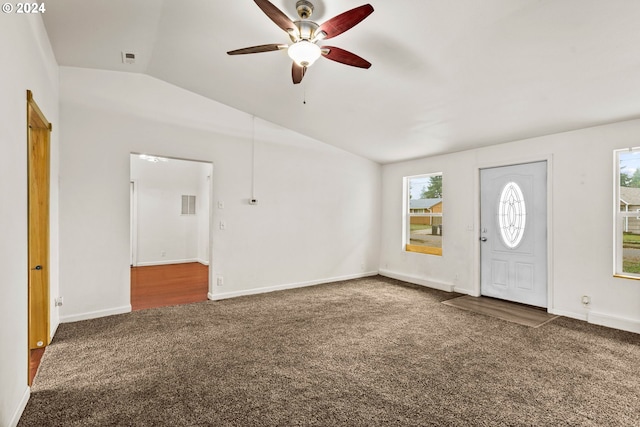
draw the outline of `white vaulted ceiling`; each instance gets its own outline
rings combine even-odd
[[[640,117],[640,0],[441,0],[369,1],[376,11],[354,28],[322,44],[338,46],[365,58],[373,64],[367,71],[320,58],[308,71],[300,85],[291,84],[291,62],[285,51],[236,56],[227,56],[226,51],[254,45],[289,42],[288,36],[265,15],[252,0],[57,0],[46,3],[45,24],[59,65],[144,73],[269,121],[381,163],[386,163],[543,135]],[[311,19],[319,23],[368,1],[356,0],[312,0],[316,8]],[[271,0],[292,19],[296,18],[295,0]],[[121,62],[121,50],[137,52],[137,64],[127,66]]]

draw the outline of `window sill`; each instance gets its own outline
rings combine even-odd
[[[432,255],[442,256],[442,248],[434,247],[421,246],[417,245],[406,244],[405,249],[408,252],[413,252]]]
[[[624,274],[620,274],[616,273],[617,274],[613,274],[614,279],[615,278],[619,278],[635,280],[640,280],[640,276],[633,276]]]

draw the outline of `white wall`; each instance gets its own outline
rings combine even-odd
[[[209,195],[205,188],[209,188],[207,176],[211,174],[211,164],[177,159],[165,159],[165,161],[153,162],[141,159],[139,155],[131,155],[131,178],[136,184],[136,223],[137,233],[136,258],[138,266],[200,261],[208,262],[203,250],[208,244]],[[181,199],[182,195],[195,195],[197,204],[195,215],[181,215]]]
[[[640,120],[630,121],[440,156],[387,165],[383,166],[382,241],[380,267],[383,274],[446,289],[455,289],[464,293],[477,294],[479,289],[478,268],[478,169],[483,167],[546,159],[550,159],[551,201],[549,231],[552,259],[550,267],[552,290],[550,312],[618,328],[640,332],[640,281],[613,277],[613,149],[640,145]],[[402,251],[402,176],[425,173],[443,171],[444,215],[443,257],[409,253]],[[591,295],[591,307],[586,308],[581,305],[581,295]]]
[[[0,151],[0,193],[2,200],[0,207],[0,284],[2,291],[0,302],[0,426],[15,426],[29,395],[27,380],[27,193],[26,90],[31,90],[41,110],[53,125],[51,137],[50,285],[52,300],[58,293],[58,145],[60,130],[58,115],[58,69],[40,15],[0,14]],[[58,323],[58,309],[51,306],[51,327],[54,331]]]
[[[212,264],[210,270],[212,277],[223,276],[224,286],[213,285],[209,296],[216,298],[357,276],[377,272],[379,255],[380,165],[266,122],[255,119],[255,172],[252,168],[252,118],[248,115],[148,76],[77,68],[60,67],[61,119],[63,123],[61,155],[61,249],[60,274],[65,303],[62,313],[64,322],[126,311],[130,308],[129,236],[129,154],[133,152],[213,162],[212,191]],[[248,205],[254,175],[257,206]],[[226,223],[225,231],[218,227],[220,220]]]

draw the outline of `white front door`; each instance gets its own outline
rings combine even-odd
[[[500,167],[481,169],[480,174],[481,202],[480,245],[481,294],[488,296],[540,307],[547,307],[547,166],[546,161]]]

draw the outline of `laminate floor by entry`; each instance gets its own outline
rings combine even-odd
[[[486,297],[474,297],[466,295],[449,300],[443,301],[443,304],[478,313],[490,316],[522,325],[536,328],[559,317],[551,314],[542,309],[502,300]]]

